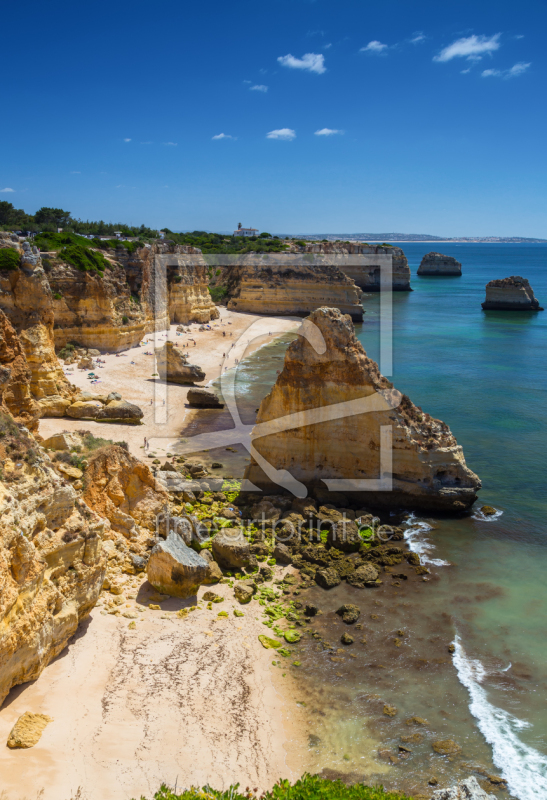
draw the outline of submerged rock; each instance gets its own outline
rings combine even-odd
[[[155,350],[157,369],[160,378],[168,382],[182,384],[192,384],[204,380],[206,376],[204,371],[198,366],[187,363],[187,356],[178,349],[173,343],[168,341],[162,347]]]
[[[187,401],[190,406],[201,408],[224,408],[224,404],[220,402],[220,401],[214,392],[210,390],[199,388],[193,388],[188,391],[187,397]]]
[[[152,586],[160,592],[172,596],[185,598],[196,594],[199,587],[207,579],[209,566],[195,551],[185,545],[180,536],[171,532],[165,541],[161,541],[152,549],[147,568],[147,577]]]
[[[435,252],[431,252],[423,256],[423,257],[417,272],[418,275],[427,276],[461,276],[462,272],[461,268],[462,264],[453,257],[448,256]]]
[[[347,624],[351,624],[355,623],[358,619],[360,615],[360,610],[357,605],[351,604],[343,604],[336,612],[337,615],[341,616],[343,622]]]
[[[286,350],[284,367],[271,391],[262,401],[253,433],[253,444],[261,455],[278,471],[287,471],[312,494],[323,493],[331,481],[348,481],[353,502],[368,506],[463,512],[470,508],[481,485],[479,478],[466,465],[464,455],[447,425],[423,412],[381,375],[377,364],[369,358],[355,335],[350,318],[331,308],[319,308],[304,323],[314,345],[301,335]],[[277,487],[252,458],[244,476],[262,490],[272,493]],[[364,479],[379,481],[383,475],[383,483],[371,490],[360,490],[359,482]],[[299,415],[289,430],[279,422],[286,415]],[[381,451],[390,456],[392,462],[388,472],[381,462]],[[339,491],[341,486],[334,483],[329,487]],[[384,435],[390,430],[391,443]]]
[[[486,297],[482,305],[483,310],[527,310],[538,311],[545,310],[539,305],[539,301],[535,298],[533,290],[528,280],[519,276],[512,276],[507,278],[494,280],[490,281],[486,286]]]

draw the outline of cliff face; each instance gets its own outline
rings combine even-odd
[[[323,336],[326,347],[324,354],[319,354],[305,338],[299,337],[288,348],[283,369],[269,395],[262,401],[253,435],[255,448],[278,470],[287,470],[311,492],[325,493],[325,479],[378,479],[380,475],[381,426],[391,426],[392,436],[392,491],[351,491],[347,497],[358,506],[454,511],[465,511],[474,502],[481,480],[466,466],[463,452],[446,424],[424,413],[405,396],[396,391],[380,373],[377,364],[369,358],[355,336],[351,320],[336,309],[319,308],[308,319]],[[325,407],[316,423],[305,413],[292,429],[261,436],[260,424],[284,416]],[[254,484],[270,493],[279,492],[253,459],[245,475]],[[345,414],[328,407],[353,401],[353,408],[346,406]],[[363,402],[370,411],[350,414],[356,407],[363,408]]]
[[[423,257],[417,272],[418,275],[427,276],[462,276],[461,263],[452,257],[435,252],[430,252]]]
[[[54,313],[52,292],[39,254],[32,251],[26,242],[15,247],[20,256],[20,269],[0,271],[0,310],[4,312],[15,329],[23,347],[30,372],[30,390],[35,399],[40,400],[53,396],[72,396],[73,391],[65,376],[55,353],[54,334]]]
[[[30,389],[30,372],[22,345],[13,327],[3,312],[0,310],[0,393],[2,397],[2,409],[11,413],[17,422],[23,423],[30,431],[37,430],[40,413],[40,408],[32,396]]]
[[[0,459],[2,466],[0,474],[0,665],[0,705],[12,686],[37,678],[43,669],[66,645],[81,620],[87,616],[95,604],[102,586],[106,565],[100,539],[106,522],[90,511],[78,497],[73,488],[60,479],[34,440],[18,429],[9,415],[0,412]]]
[[[85,273],[56,261],[49,274],[50,283],[54,296],[63,295],[54,301],[55,319],[55,340],[58,348],[69,342],[76,342],[83,346],[110,352],[119,352],[137,345],[146,334],[155,330],[165,330],[171,322],[207,322],[218,317],[218,311],[211,299],[208,289],[208,278],[205,263],[197,264],[187,256],[199,254],[199,249],[160,242],[137,249],[132,254],[120,245],[111,258],[111,268],[102,275],[89,272]]]
[[[322,264],[310,266],[305,265],[285,266],[281,264],[270,264],[257,265],[252,263],[228,268],[230,284],[233,293],[228,305],[229,309],[260,314],[270,314],[304,316],[322,305],[329,304],[348,314],[356,321],[362,321],[363,309],[359,300],[359,292],[353,281],[335,266]]]
[[[530,284],[528,280],[519,276],[512,276],[507,278],[490,281],[486,286],[486,297],[482,305],[483,310],[531,310],[535,311],[542,310]]]
[[[350,255],[384,256],[391,255],[392,259],[392,291],[411,291],[410,282],[411,274],[407,259],[402,249],[397,247],[351,243],[340,243],[330,242],[308,245],[303,249],[306,253],[329,254],[345,256]],[[349,266],[340,261],[340,269],[365,292],[380,292],[380,277],[381,265],[385,259],[381,258],[377,265],[373,263],[365,265]]]

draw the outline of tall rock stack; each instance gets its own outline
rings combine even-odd
[[[448,256],[435,252],[431,252],[423,256],[422,260],[418,269],[417,274],[421,276],[461,276],[462,272],[462,264],[453,257]]]
[[[324,500],[327,493],[324,479],[379,479],[381,472],[381,426],[391,427],[392,436],[392,491],[350,491],[347,498],[358,507],[398,508],[460,512],[468,510],[475,500],[481,481],[466,465],[463,452],[446,424],[421,411],[407,396],[401,395],[379,371],[377,364],[370,359],[355,336],[351,319],[336,309],[319,308],[307,319],[317,351],[305,337],[298,337],[287,349],[284,367],[269,395],[262,401],[253,434],[255,448],[276,470],[286,470],[311,493]],[[245,474],[252,483],[271,494],[279,490],[253,459]],[[277,423],[277,431],[267,435],[260,429],[263,423],[300,413],[287,431]],[[317,328],[324,340],[325,349],[321,346]]]
[[[507,278],[494,280],[490,281],[486,286],[486,297],[482,305],[483,310],[506,310],[529,311],[539,311],[544,310],[539,304],[530,285],[528,280],[519,276],[512,276]]]

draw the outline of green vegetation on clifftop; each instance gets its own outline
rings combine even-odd
[[[371,787],[361,784],[347,785],[339,780],[332,781],[321,777],[306,774],[292,786],[287,780],[280,780],[272,789],[261,796],[263,800],[412,800],[406,796],[399,793],[386,792],[380,787]],[[201,789],[193,787],[177,793],[164,784],[154,796],[154,800],[250,800],[256,796],[248,790],[239,791],[239,783],[224,791],[216,790],[206,786]]]

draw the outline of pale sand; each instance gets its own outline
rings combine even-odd
[[[60,656],[32,683],[14,689],[0,711],[0,741],[5,741],[16,719],[27,710],[45,713],[53,718],[36,747],[23,751],[0,747],[1,787],[9,800],[34,797],[43,788],[43,800],[67,800],[81,787],[87,800],[126,800],[143,795],[151,797],[162,781],[180,787],[209,784],[220,789],[235,782],[264,791],[281,777],[297,779],[309,765],[306,711],[295,702],[299,694],[291,674],[291,659],[281,659],[283,668],[271,665],[277,654],[260,646],[258,634],[271,632],[261,624],[258,604],[242,607],[245,617],[235,618],[232,611],[238,605],[229,586],[201,587],[199,595],[211,588],[226,597],[226,602],[191,612],[187,618],[162,618],[165,610],[175,611],[190,602],[171,599],[162,604],[164,611],[148,610],[148,583],[135,577],[139,597],[121,610],[133,611],[137,605],[147,611],[138,614],[135,630],[130,630],[128,618],[103,614],[98,606]],[[153,351],[153,344],[128,351],[126,357],[105,356],[106,370],[96,370],[103,382],[90,387],[85,372],[68,373],[72,383],[99,395],[117,389],[125,399],[140,404],[145,413],[144,425],[136,427],[59,419],[41,420],[40,433],[45,437],[62,430],[90,429],[96,436],[127,441],[133,454],[142,458],[143,436],[176,439],[184,424],[187,387],[168,385],[166,407],[158,396],[166,387],[149,379],[153,371],[153,357],[143,355],[145,350]],[[223,310],[212,331],[199,332],[196,324],[191,328],[198,345],[190,348],[191,360],[204,368],[207,383],[220,374],[223,353],[255,320],[260,320],[252,334],[278,334],[297,326],[287,318],[262,318]],[[263,336],[248,343],[247,353],[272,338]],[[177,337],[172,325],[169,338],[182,343],[189,336]],[[217,618],[218,610],[228,610],[229,619]],[[232,337],[222,337],[222,330],[234,332]]]
[[[163,611],[148,610],[147,581],[129,606],[147,607],[138,617],[135,630],[128,629],[129,619],[103,614],[98,606],[60,656],[46,668],[37,681],[12,690],[0,712],[0,742],[5,742],[14,723],[24,711],[45,713],[53,718],[35,748],[14,751],[0,746],[0,784],[9,799],[33,798],[43,789],[43,800],[68,800],[80,786],[87,800],[125,800],[152,796],[162,782],[180,787],[209,784],[221,789],[235,782],[261,790],[271,787],[278,778],[296,779],[307,769],[309,757],[306,710],[300,706],[290,658],[283,659],[260,645],[257,635],[271,632],[259,621],[261,608],[256,601],[240,608],[229,586],[202,587],[198,595],[211,588],[227,600],[192,612],[184,619],[161,616],[191,603],[172,598],[162,603]],[[238,619],[232,615],[236,605],[246,615]],[[217,618],[218,610],[227,610],[229,619]],[[284,663],[281,669],[270,662],[278,659]]]
[[[176,325],[172,325],[169,331],[147,335],[148,344],[125,351],[124,355],[101,355],[105,362],[104,369],[98,368],[93,371],[100,377],[101,383],[91,384],[87,377],[89,370],[79,370],[75,365],[65,368],[65,374],[71,383],[93,394],[103,395],[117,390],[123,398],[140,406],[144,413],[143,424],[137,426],[103,423],[65,418],[40,420],[39,434],[46,438],[59,431],[90,430],[94,435],[117,441],[124,440],[128,443],[130,452],[141,459],[144,454],[144,437],[152,439],[153,449],[162,455],[170,451],[179,437],[189,410],[185,405],[188,387],[165,383],[152,376],[155,371],[155,358],[143,353],[154,351],[154,338],[158,347],[168,339],[180,345],[181,352],[189,352],[189,362],[199,365],[207,375],[202,385],[206,385],[219,376],[221,371],[234,368],[234,360],[228,352],[233,343],[245,343],[247,355],[286,331],[296,329],[300,323],[288,317],[263,317],[229,311],[221,306],[221,318],[211,323],[210,331],[199,331],[200,324],[192,323],[190,335],[176,335]],[[185,343],[190,343],[188,348],[181,347]],[[193,346],[192,338],[197,344]]]

